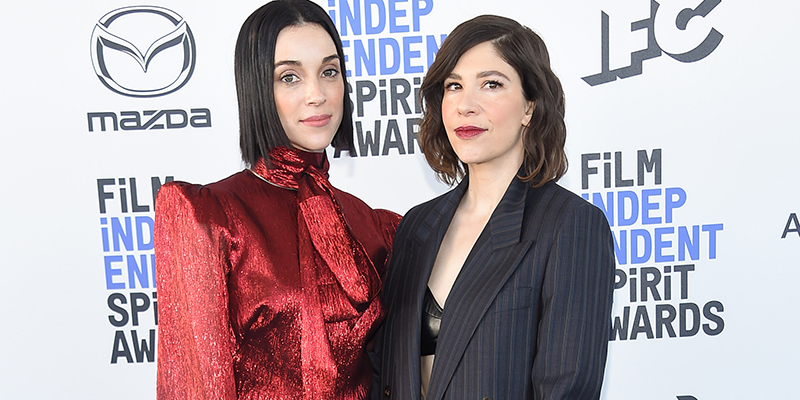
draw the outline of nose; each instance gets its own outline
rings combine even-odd
[[[458,97],[456,106],[457,110],[460,115],[470,115],[478,113],[479,109],[474,93],[470,90],[462,90]]]
[[[309,105],[318,106],[322,104],[326,101],[326,97],[321,83],[318,79],[307,80],[306,91],[306,103]]]

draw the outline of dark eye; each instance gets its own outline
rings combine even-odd
[[[483,85],[489,89],[497,89],[502,87],[503,86],[500,82],[496,81],[488,81]]]
[[[333,68],[330,68],[323,71],[322,76],[328,78],[332,78],[338,76],[339,72],[337,69]]]
[[[292,74],[285,74],[280,77],[280,81],[284,82],[285,83],[293,83],[298,81],[299,79],[298,75]]]
[[[452,91],[459,90],[462,88],[460,84],[456,82],[445,83],[445,91]]]

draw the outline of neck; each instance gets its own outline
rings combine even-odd
[[[469,185],[460,205],[462,208],[484,213],[491,213],[502,198],[511,182],[517,174],[522,163],[523,156],[518,157],[512,157],[502,162],[479,164],[472,164],[468,165],[469,178]]]

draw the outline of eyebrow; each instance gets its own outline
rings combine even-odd
[[[276,62],[274,66],[276,68],[286,65],[295,66],[299,66],[303,64],[299,61],[295,60],[281,60],[283,61]],[[328,63],[335,60],[339,60],[341,58],[337,54],[333,54],[326,57],[322,59],[322,64]]]
[[[494,70],[489,70],[487,71],[483,71],[477,74],[476,77],[479,78],[483,78],[491,76],[499,76],[507,80],[510,80],[506,75],[498,71]],[[461,78],[460,74],[450,73],[448,77],[449,79],[453,79],[460,80]]]

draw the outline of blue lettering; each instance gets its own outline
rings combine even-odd
[[[690,236],[686,226],[679,227],[678,232],[678,257],[679,261],[685,261],[685,253],[688,249],[691,260],[699,260],[700,237],[700,227],[696,225],[692,227],[692,235]]]
[[[350,41],[348,40],[342,40],[342,45],[343,49],[346,49],[350,47]],[[344,60],[346,65],[349,65],[349,57],[346,51],[345,50]],[[347,77],[351,77],[351,70],[347,69],[346,71],[346,75]]]
[[[125,224],[125,228],[122,227],[119,217],[111,217],[111,230],[113,241],[113,245],[114,251],[120,251],[120,240],[124,244],[125,250],[131,251],[134,250],[133,243],[133,238],[131,224],[131,217],[124,217]]]
[[[716,232],[723,230],[723,224],[718,224],[703,225],[702,230],[709,233],[709,259],[716,259]]]
[[[623,265],[627,264],[627,231],[623,230],[618,233],[619,235],[619,240],[617,240],[617,234],[612,233],[613,238],[614,242],[615,253],[618,261],[618,264]]]
[[[412,36],[408,37],[403,37],[404,67],[404,73],[422,73],[424,70],[422,66],[417,65],[411,66],[411,60],[420,58],[420,51],[416,50],[417,51],[411,51],[411,44],[416,43],[422,43],[422,36]]]
[[[360,0],[353,0],[353,7],[351,8],[347,0],[340,0],[340,31],[342,36],[348,36],[348,25],[350,26],[354,35],[361,35],[361,11]]]
[[[389,13],[390,29],[390,33],[398,33],[409,32],[409,25],[397,25],[398,19],[406,16],[406,11],[396,9],[396,3],[405,2],[409,0],[388,0],[389,4]]]
[[[355,72],[357,76],[362,76],[362,61],[368,75],[373,76],[375,75],[376,68],[375,47],[374,45],[375,39],[368,39],[368,54],[363,45],[363,41],[359,40],[355,40],[354,54]]]
[[[650,196],[656,196],[661,195],[661,189],[651,189],[647,190],[642,190],[642,224],[661,224],[661,217],[650,217],[650,211],[659,209],[659,203],[657,202],[654,203],[650,202]]]
[[[610,226],[614,227],[614,207],[613,192],[606,192],[606,200],[604,203],[601,193],[593,193],[592,200],[592,204],[599,208],[603,211]],[[586,194],[585,199],[588,200],[588,194]]]
[[[641,229],[634,229],[630,231],[631,235],[630,243],[631,253],[631,264],[638,264],[645,263],[651,258],[652,242],[650,234],[647,230]],[[642,238],[643,248],[643,254],[639,256],[639,238]]]
[[[122,256],[118,255],[114,256],[104,256],[105,270],[107,289],[112,290],[125,289],[125,283],[118,283],[113,281],[113,277],[118,275],[122,275],[121,269],[113,268],[112,263],[117,262],[122,262],[123,260]]]
[[[136,229],[137,237],[137,249],[141,251],[153,250],[154,246],[153,238],[154,226],[154,222],[152,218],[148,216],[140,216],[135,218]],[[143,231],[143,227],[147,225],[148,229],[146,233]],[[145,239],[149,239],[146,242]]]
[[[365,31],[367,35],[381,33],[385,29],[386,21],[386,9],[382,0],[365,0]],[[373,15],[372,10],[373,6],[377,6],[377,12],[378,20],[376,25],[373,25]]]
[[[103,252],[108,252],[110,251],[108,228],[103,225],[107,225],[107,218],[104,217],[100,219],[101,223],[101,230],[102,238]]]
[[[380,55],[380,75],[388,75],[397,73],[400,66],[400,47],[396,40],[392,38],[378,38],[378,44]],[[392,63],[390,67],[388,62],[387,49],[391,50]]]
[[[638,198],[635,192],[631,191],[620,191],[618,194],[617,204],[618,208],[618,226],[629,226],[634,224],[638,219],[639,207],[638,202]],[[630,216],[626,218],[626,200],[630,202]]]
[[[413,31],[417,32],[420,31],[420,17],[426,15],[430,14],[433,8],[433,0],[412,0],[412,17]],[[424,8],[420,8],[420,3],[425,3]]]
[[[138,280],[142,288],[149,288],[149,277],[147,265],[147,254],[140,254],[140,263],[137,263],[135,255],[127,255],[127,263],[129,288],[136,288],[136,280]]]
[[[678,187],[674,188],[667,188],[665,191],[666,196],[665,205],[665,223],[672,223],[672,213],[673,209],[678,208],[684,205],[686,201],[687,197],[686,192],[681,188]],[[674,195],[677,195],[677,199],[674,199]]]
[[[427,63],[426,67],[430,67],[434,60],[440,46],[441,42],[443,42],[447,35],[445,34],[440,35],[440,39],[439,43],[436,42],[436,38],[432,35],[426,35],[426,51],[427,49],[426,55]]]
[[[656,228],[654,231],[655,255],[655,262],[670,262],[674,261],[674,255],[663,255],[663,249],[672,247],[672,240],[663,240],[662,236],[666,234],[674,234],[674,227],[667,227],[665,228]]]

